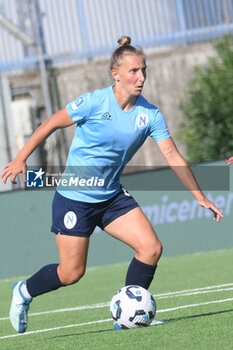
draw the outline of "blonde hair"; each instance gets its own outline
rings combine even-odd
[[[110,70],[117,66],[119,67],[120,66],[120,62],[124,54],[132,55],[142,55],[144,59],[145,62],[146,60],[142,47],[135,47],[131,45],[131,38],[128,36],[122,36],[122,37],[117,40],[119,41],[117,41],[119,45],[114,51],[112,54],[110,62]]]

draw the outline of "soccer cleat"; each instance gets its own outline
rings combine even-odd
[[[153,325],[151,326],[156,325],[160,325],[165,323],[167,321],[163,320],[153,320],[150,325]]]
[[[114,323],[114,330],[121,330],[124,328],[122,328],[116,323]]]
[[[29,309],[29,305],[31,301],[30,299],[25,298],[22,294],[20,289],[22,284],[25,282],[21,281],[16,283],[15,283],[12,288],[12,301],[10,311],[10,319],[11,323],[15,330],[19,333],[23,333],[26,331],[28,319],[28,315],[27,314]]]

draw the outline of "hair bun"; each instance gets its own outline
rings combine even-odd
[[[131,41],[131,38],[128,36],[123,36],[117,41],[119,45],[119,47],[123,46],[130,45]]]

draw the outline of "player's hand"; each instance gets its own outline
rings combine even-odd
[[[10,181],[14,184],[18,183],[15,180],[18,174],[22,173],[24,181],[26,182],[26,170],[27,172],[26,162],[21,160],[16,157],[9,163],[4,166],[4,169],[1,175],[1,177],[3,180],[4,184],[6,184],[8,178],[10,177]]]
[[[204,199],[198,201],[199,205],[203,207],[212,211],[214,215],[213,220],[214,220],[218,222],[220,222],[221,218],[225,217],[224,216],[221,212],[214,204],[215,203],[213,203],[205,197],[204,198]]]
[[[226,160],[227,165],[231,165],[229,164],[233,163],[233,157],[231,157]]]

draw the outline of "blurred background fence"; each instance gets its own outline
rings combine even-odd
[[[0,13],[16,25],[25,33],[29,35],[36,44],[42,45],[44,58],[48,60],[52,60],[53,64],[93,58],[110,54],[117,40],[121,35],[126,34],[134,38],[134,43],[147,47],[174,45],[180,44],[184,45],[200,41],[209,40],[233,31],[233,0],[71,0],[67,1],[61,0],[0,0]],[[34,46],[28,47],[14,37],[4,28],[0,26],[0,63],[2,72],[35,67],[38,63],[38,52]]]
[[[176,135],[183,117],[178,103],[192,76],[193,66],[206,64],[209,57],[215,55],[211,41],[228,33],[233,33],[233,0],[55,0],[0,0],[0,169],[13,158],[38,126],[53,113],[60,109],[73,99],[88,91],[103,87],[112,83],[107,67],[110,54],[117,44],[117,39],[123,35],[131,36],[133,45],[141,45],[146,49],[148,65],[148,74],[143,93],[145,97],[158,107],[164,115],[172,135],[181,153],[185,155],[185,146]],[[39,167],[53,165],[63,168],[75,128],[71,127],[65,130],[59,130],[54,134],[29,158],[28,164]],[[149,137],[143,146],[131,161],[130,165],[143,166],[160,166],[166,164]],[[4,186],[1,180],[0,191],[24,188],[23,182],[18,181],[17,185],[8,184]]]

